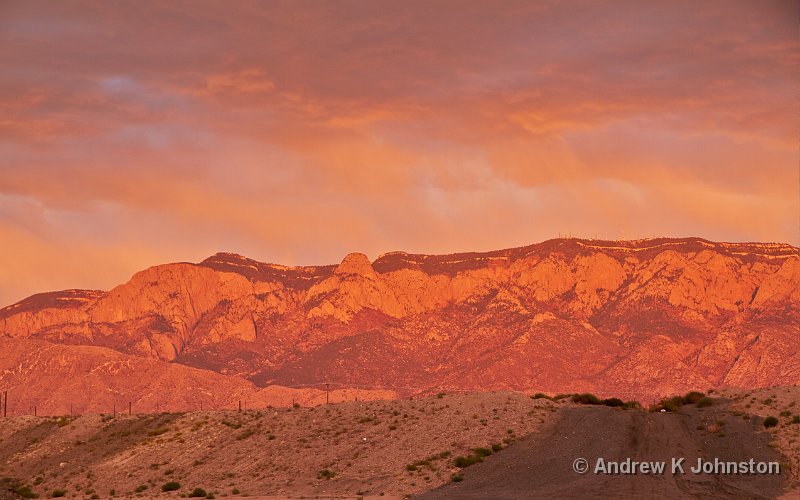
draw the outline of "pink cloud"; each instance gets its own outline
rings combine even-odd
[[[800,241],[795,221],[800,206],[797,165],[796,76],[799,66],[796,2],[586,2],[568,4],[513,2],[490,6],[482,2],[398,3],[345,2],[237,4],[235,8],[215,2],[113,4],[25,2],[4,6],[0,22],[0,185],[0,218],[5,257],[22,263],[6,270],[0,301],[15,300],[32,292],[67,286],[108,287],[138,269],[164,260],[198,259],[217,250],[240,251],[256,258],[293,264],[334,262],[353,249],[375,254],[394,249],[433,252],[509,247],[567,233],[610,237],[695,234],[715,239]],[[66,263],[82,253],[103,263],[95,270]]]

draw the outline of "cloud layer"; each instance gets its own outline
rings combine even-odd
[[[258,259],[289,264],[331,263],[355,249],[372,255],[397,249],[430,253],[501,248],[529,243],[563,234],[617,238],[697,235],[718,240],[760,240],[798,243],[798,75],[797,4],[792,1],[704,2],[358,2],[202,2],[17,2],[0,5],[0,242],[0,304],[10,303],[36,291],[74,287],[107,288],[156,262],[200,259],[219,250],[235,251]]]

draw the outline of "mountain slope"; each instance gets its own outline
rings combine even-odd
[[[563,238],[516,249],[437,256],[391,252],[371,262],[364,254],[350,254],[337,266],[290,267],[263,263],[232,254],[218,254],[198,264],[168,264],[147,269],[109,292],[75,290],[41,294],[0,310],[0,336],[100,346],[133,355],[175,362],[249,379],[259,385],[305,386],[327,382],[353,387],[391,388],[407,394],[435,388],[571,391],[583,390],[648,397],[671,392],[722,385],[758,386],[800,384],[800,259],[797,248],[785,244],[716,243],[697,238],[661,239],[615,242]]]

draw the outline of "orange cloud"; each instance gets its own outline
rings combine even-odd
[[[600,236],[698,235],[721,240],[774,240],[800,243],[795,215],[800,211],[797,164],[796,77],[800,62],[796,33],[797,3],[772,1],[538,3],[508,2],[490,8],[483,2],[373,4],[368,2],[236,4],[235,8],[213,2],[112,4],[19,2],[3,6],[0,27],[0,222],[4,259],[20,265],[2,266],[0,302],[16,300],[32,292],[68,286],[107,287],[142,267],[166,260],[196,260],[219,250],[239,251],[255,258],[291,264],[335,262],[352,249],[375,254],[390,250],[446,252],[520,245],[566,233]],[[84,255],[98,266],[77,264]]]

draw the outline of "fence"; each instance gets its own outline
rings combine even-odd
[[[291,391],[313,389],[319,390],[317,394],[301,396],[296,394],[276,396],[271,400],[266,395],[258,398],[252,394],[223,401],[216,399],[206,399],[193,403],[171,400],[154,401],[150,398],[136,399],[123,397],[94,399],[90,402],[73,400],[69,403],[59,403],[47,402],[24,397],[15,401],[7,389],[0,393],[0,411],[3,417],[27,415],[36,416],[50,416],[92,414],[135,414],[148,414],[168,412],[213,411],[236,411],[271,408],[292,407],[302,400],[305,406],[314,406],[331,403],[331,390],[336,395],[334,403],[367,401],[381,399],[410,399],[432,396],[442,393],[451,394],[474,394],[506,391],[529,395],[539,391],[524,391],[505,389],[491,391],[445,387],[388,386],[380,387],[330,382],[320,382],[300,385],[286,386],[277,386]],[[601,397],[612,397],[637,401],[644,407],[657,403],[661,398],[642,392],[603,392],[597,394]],[[381,391],[393,392],[398,397],[392,398],[382,397]],[[13,402],[9,408],[9,399]]]

